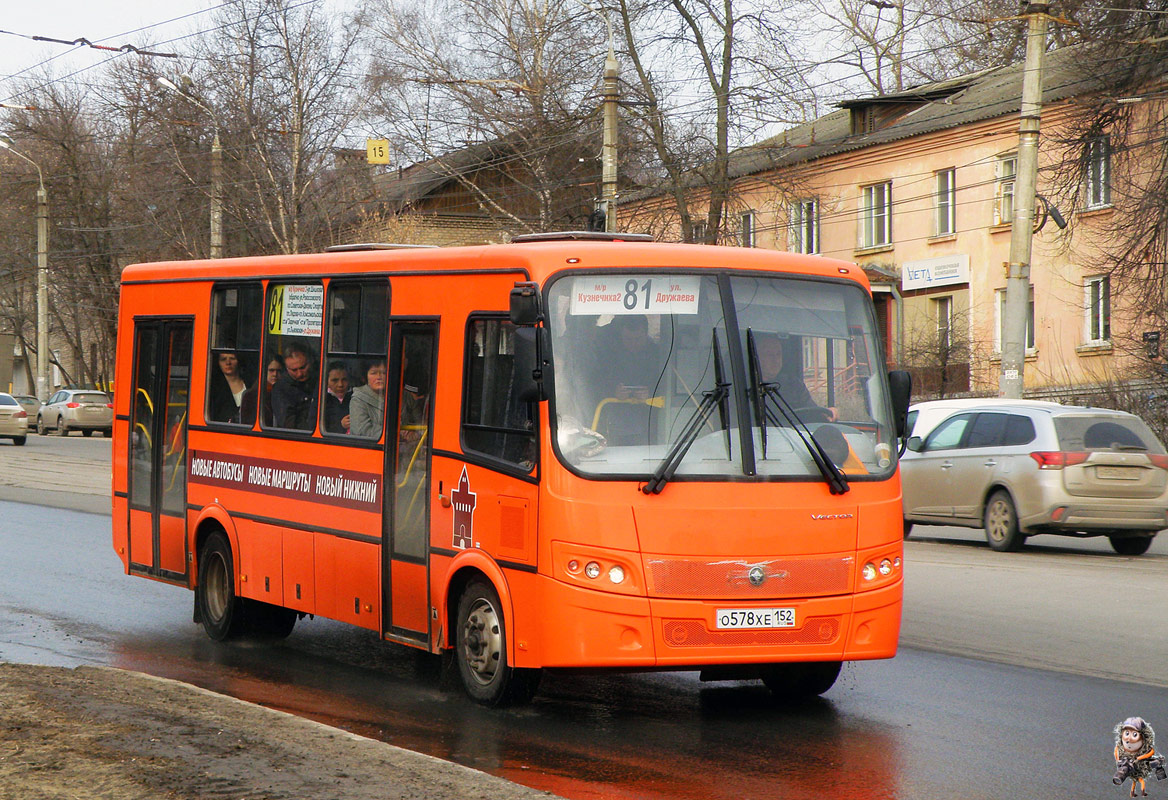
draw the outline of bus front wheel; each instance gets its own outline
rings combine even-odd
[[[806,663],[787,663],[770,665],[761,677],[767,688],[778,698],[789,701],[803,701],[822,694],[832,687],[840,674],[842,662],[810,662]]]
[[[240,636],[244,630],[244,614],[243,601],[235,594],[234,585],[233,561],[229,543],[223,534],[216,532],[209,536],[199,553],[199,579],[195,591],[201,621],[207,634],[214,640],[221,641]]]
[[[506,631],[501,603],[493,586],[480,580],[475,580],[468,584],[459,601],[457,617],[455,653],[461,679],[467,694],[478,703],[494,707],[527,703],[537,691],[540,674],[539,670],[514,668],[508,665]]]

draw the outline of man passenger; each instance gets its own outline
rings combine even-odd
[[[315,429],[317,403],[315,358],[308,347],[298,342],[292,342],[285,350],[285,372],[277,381],[272,391],[272,408],[275,427],[311,431]]]

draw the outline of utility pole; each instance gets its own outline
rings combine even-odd
[[[207,113],[215,128],[211,149],[210,225],[210,258],[217,259],[223,257],[223,233],[222,222],[223,200],[222,151],[220,140],[218,117],[212,109],[175,83],[164,77],[160,77],[156,79],[158,85],[182,97]],[[183,76],[184,85],[190,85],[189,77]]]
[[[609,47],[605,62],[603,85],[603,126],[601,206],[605,214],[605,231],[612,233],[617,231],[615,204],[617,189],[617,143],[619,88],[619,66],[614,53],[611,25],[609,31]]]
[[[42,170],[37,162],[15,149],[11,138],[6,135],[0,135],[0,147],[30,164],[36,169],[38,181],[36,223],[38,255],[37,264],[37,380],[36,392],[38,399],[44,402],[48,399],[49,348],[47,296],[48,269],[47,265],[49,220],[48,198],[44,183]]]
[[[1049,6],[1044,3],[1023,1],[1028,30],[1020,117],[1019,142],[1013,200],[1012,235],[1007,276],[999,387],[999,396],[1019,400],[1023,395],[1025,354],[1029,314],[1030,280],[1042,87],[1042,74],[1047,32]]]
[[[218,259],[223,257],[223,235],[222,216],[223,208],[222,151],[217,122],[212,144],[211,157],[210,238],[210,258]]]
[[[49,349],[48,296],[47,292],[48,274],[47,256],[48,252],[49,213],[47,192],[42,182],[37,191],[37,233],[38,251],[37,274],[37,384],[36,391],[38,399],[44,402],[48,400]]]

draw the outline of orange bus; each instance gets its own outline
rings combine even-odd
[[[215,639],[288,636],[297,620],[312,614],[369,628],[382,638],[453,658],[469,696],[489,706],[529,700],[543,669],[701,670],[703,680],[762,679],[776,694],[820,694],[834,683],[842,661],[893,657],[897,646],[902,593],[902,515],[896,448],[908,405],[908,374],[886,371],[866,277],[853,263],[762,250],[654,243],[633,235],[566,233],[518,237],[512,244],[449,248],[354,245],[326,253],[133,265],[122,274],[113,447],[113,544],[128,573],[194,589],[195,620]]]

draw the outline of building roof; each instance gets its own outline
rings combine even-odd
[[[758,143],[737,150],[730,155],[729,177],[736,179],[830,156],[1018,113],[1020,109],[1024,68],[1021,62],[911,88],[897,93],[851,99],[838,103],[839,109]],[[1043,103],[1047,104],[1100,89],[1106,78],[1085,74],[1079,47],[1068,47],[1046,53],[1043,72]],[[853,133],[852,114],[866,107],[877,107],[884,116],[884,123],[871,132]],[[659,188],[624,197],[624,203],[660,194]],[[695,177],[694,186],[700,185],[700,180]]]

